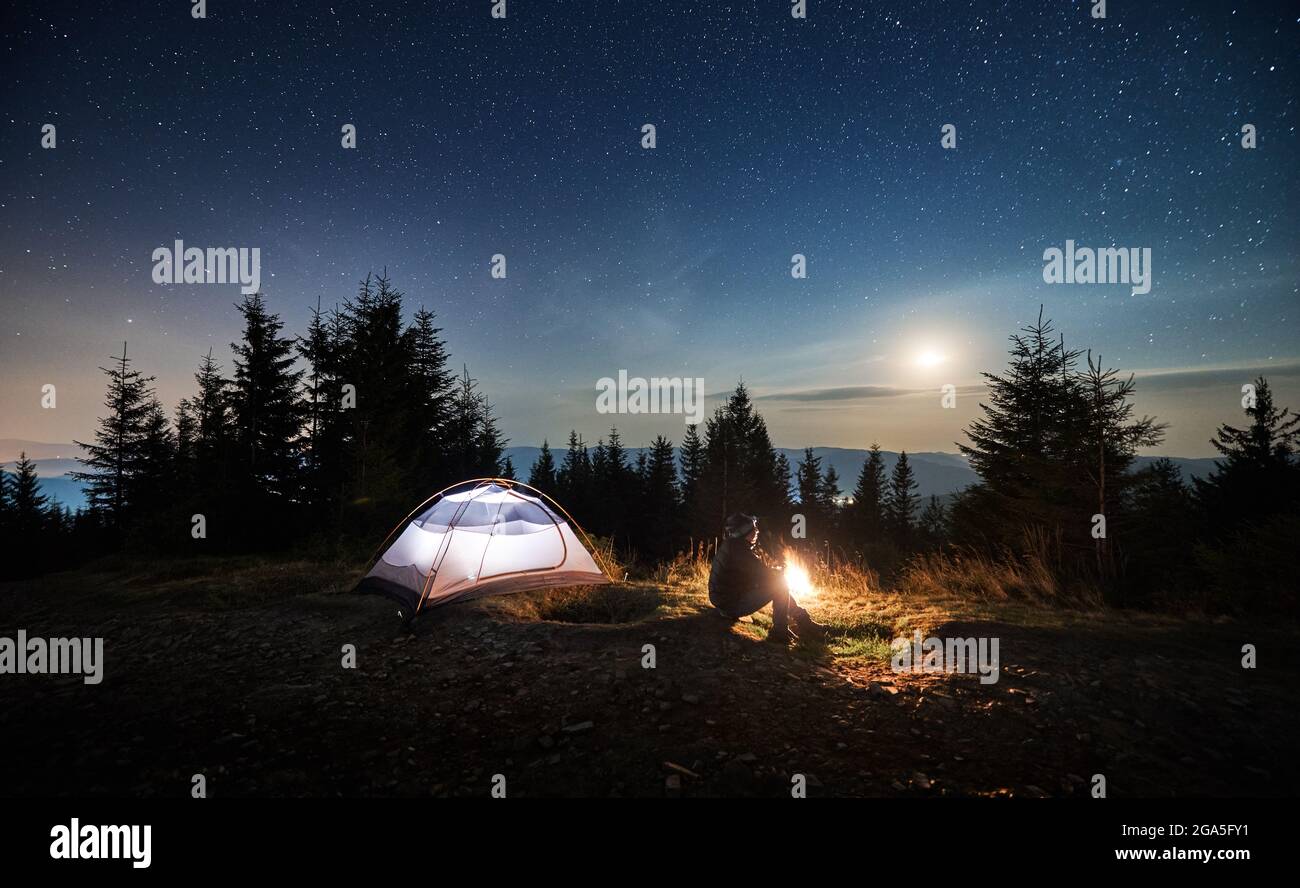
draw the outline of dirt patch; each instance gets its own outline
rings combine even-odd
[[[962,636],[996,634],[1001,640],[1001,679],[984,685],[973,675],[895,674],[878,656],[825,645],[784,649],[764,643],[766,617],[732,625],[714,617],[700,594],[636,583],[606,587],[607,599],[534,593],[440,607],[404,633],[382,598],[333,593],[326,576],[247,568],[235,608],[204,595],[171,594],[172,583],[222,583],[221,575],[160,577],[158,595],[137,577],[127,590],[112,577],[65,576],[0,587],[0,632],[105,638],[105,681],[92,687],[71,676],[6,676],[0,683],[0,728],[7,741],[0,776],[6,795],[186,796],[194,773],[206,774],[212,796],[487,796],[493,774],[506,774],[510,796],[789,796],[792,774],[804,774],[813,796],[1087,796],[1093,774],[1105,774],[1111,796],[1294,795],[1300,779],[1290,740],[1300,728],[1291,697],[1300,669],[1293,626],[1056,614],[1036,620],[931,620],[933,603],[864,594],[860,644],[911,623]],[[1240,669],[1242,643],[1259,646],[1261,669]],[[356,668],[344,668],[345,644],[356,649]]]
[[[652,615],[668,602],[662,586],[620,584],[605,586],[566,588],[551,590],[539,594],[534,604],[539,619],[567,623],[598,624],[625,624],[638,622]]]

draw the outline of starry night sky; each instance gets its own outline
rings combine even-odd
[[[237,285],[160,286],[151,282],[152,251],[181,237],[189,246],[260,246],[263,293],[295,334],[319,296],[327,307],[353,294],[361,276],[384,268],[409,301],[438,311],[456,365],[468,363],[516,444],[556,443],[574,426],[593,440],[615,420],[631,445],[683,432],[681,419],[598,416],[594,380],[618,374],[704,377],[708,392],[724,392],[742,376],[760,398],[777,444],[951,451],[978,398],[941,411],[938,385],[967,385],[1005,362],[1006,336],[1045,307],[1072,346],[1099,349],[1106,361],[1139,373],[1139,407],[1174,423],[1162,452],[1204,456],[1214,424],[1239,418],[1240,385],[1264,367],[1290,406],[1300,407],[1296,64],[1300,22],[1294,2],[1109,2],[1106,21],[1091,19],[1089,2],[809,2],[807,21],[792,20],[786,0],[721,3],[509,0],[507,20],[492,20],[489,0],[345,3],[209,2],[207,20],[192,20],[187,0],[25,5],[3,32],[4,99],[0,154],[0,436],[59,442],[90,435],[104,389],[97,369],[127,339],[138,368],[154,375],[168,409],[191,391],[194,366],[210,346],[229,370],[229,343],[238,336]],[[1046,286],[1041,252],[1070,238],[1082,245],[1150,247],[1155,257],[1152,293],[1134,297],[1126,286]],[[40,410],[40,386],[58,384],[58,410]],[[489,257],[507,255],[508,279],[490,279]],[[789,276],[794,252],[808,256],[808,280]],[[957,125],[958,149],[940,148],[940,126]],[[1241,124],[1258,127],[1258,149],[1240,147]],[[58,126],[58,148],[40,148],[42,124]],[[342,124],[358,126],[358,148],[340,148]],[[657,125],[658,148],[642,150],[640,127]]]

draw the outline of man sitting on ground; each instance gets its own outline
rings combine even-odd
[[[790,594],[781,567],[768,567],[755,550],[758,534],[758,522],[753,516],[738,513],[727,519],[725,538],[713,558],[709,581],[710,602],[726,617],[735,620],[753,613],[772,603],[773,625],[766,641],[786,645],[800,636],[806,639],[825,637],[826,627],[814,621],[806,610],[799,606]],[[792,617],[797,629],[797,636],[790,629],[789,622]]]

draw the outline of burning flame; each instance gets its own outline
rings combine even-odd
[[[785,556],[783,571],[789,592],[801,603],[816,597],[817,591],[813,585],[807,569],[788,551]]]

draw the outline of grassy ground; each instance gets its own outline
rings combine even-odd
[[[385,599],[349,594],[358,568],[316,561],[236,558],[142,564],[123,560],[28,582],[0,584],[0,634],[102,636],[106,647],[105,681],[93,687],[67,676],[6,676],[0,682],[0,725],[10,754],[0,759],[0,791],[7,795],[185,795],[195,772],[207,775],[212,795],[485,795],[492,774],[506,774],[512,795],[788,795],[792,773],[812,775],[813,794],[852,796],[927,795],[1087,795],[1093,774],[1105,774],[1111,795],[1294,795],[1300,779],[1288,739],[1299,729],[1291,693],[1300,672],[1293,624],[1177,619],[1052,602],[1021,577],[976,575],[982,567],[924,564],[887,589],[869,571],[813,569],[816,596],[803,602],[835,631],[826,643],[782,648],[760,643],[771,623],[766,612],[734,625],[715,616],[706,599],[707,564],[687,559],[606,587],[551,590],[479,600],[432,610],[405,633]],[[894,673],[889,664],[889,640],[916,630],[924,634],[998,637],[1001,645],[1001,681],[984,685],[974,675]],[[1259,647],[1260,668],[1241,669],[1243,643]],[[343,668],[343,645],[356,647],[356,669]]]

